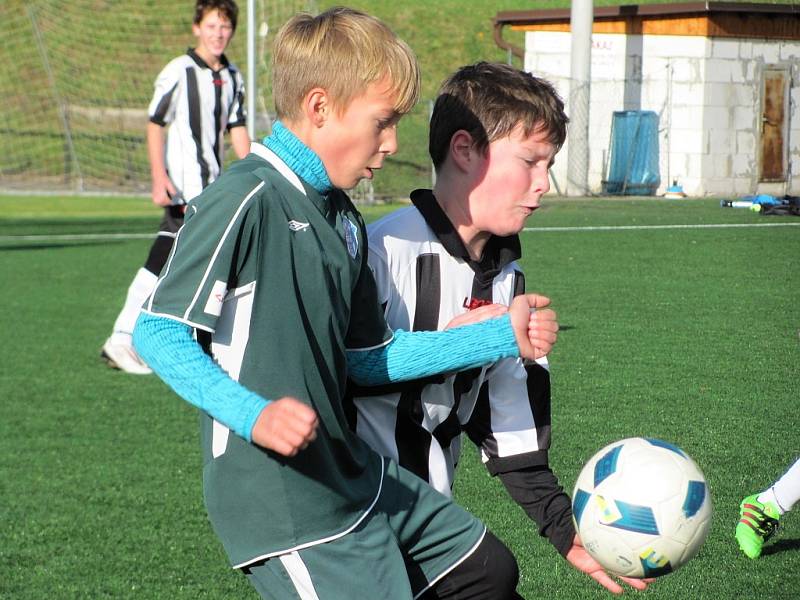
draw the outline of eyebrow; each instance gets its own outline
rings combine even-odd
[[[402,113],[393,108],[385,113],[382,113],[380,118],[387,121],[392,122],[396,122],[400,120],[406,113]]]

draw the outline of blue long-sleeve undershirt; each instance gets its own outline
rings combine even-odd
[[[169,318],[142,313],[137,322],[133,337],[134,347],[147,364],[179,395],[245,439],[251,442],[251,432],[259,415],[270,401],[233,380],[195,341],[189,326]],[[347,351],[348,374],[360,385],[375,385],[425,377],[438,373],[475,367],[519,354],[509,315],[498,318],[446,331],[409,333],[398,329],[389,343],[369,350]]]

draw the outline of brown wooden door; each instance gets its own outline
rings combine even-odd
[[[785,112],[787,71],[783,69],[765,69],[763,72],[761,129],[760,152],[760,181],[767,182],[786,181]]]

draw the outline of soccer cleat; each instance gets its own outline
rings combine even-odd
[[[104,344],[101,351],[101,357],[109,366],[131,374],[151,374],[152,370],[148,367],[135,351],[130,344],[112,342],[110,338]]]
[[[757,499],[759,494],[754,494],[743,499],[740,506],[740,519],[736,527],[735,536],[741,549],[745,555],[752,559],[758,558],[761,554],[763,544],[772,537],[779,525],[780,514],[776,506],[770,502],[761,503]]]

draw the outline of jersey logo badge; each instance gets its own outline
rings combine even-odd
[[[463,303],[463,307],[469,310],[473,310],[480,307],[492,304],[490,300],[479,299],[475,298],[465,298]]]
[[[204,312],[213,316],[219,317],[221,315],[223,305],[227,292],[227,284],[225,281],[217,280],[213,285],[204,308]]]
[[[294,220],[289,220],[288,225],[290,230],[296,232],[305,230],[309,227],[309,223],[305,223]]]
[[[356,225],[351,222],[348,218],[344,218],[345,239],[348,251],[352,258],[355,259],[358,251],[358,236],[357,238],[358,229]]]

